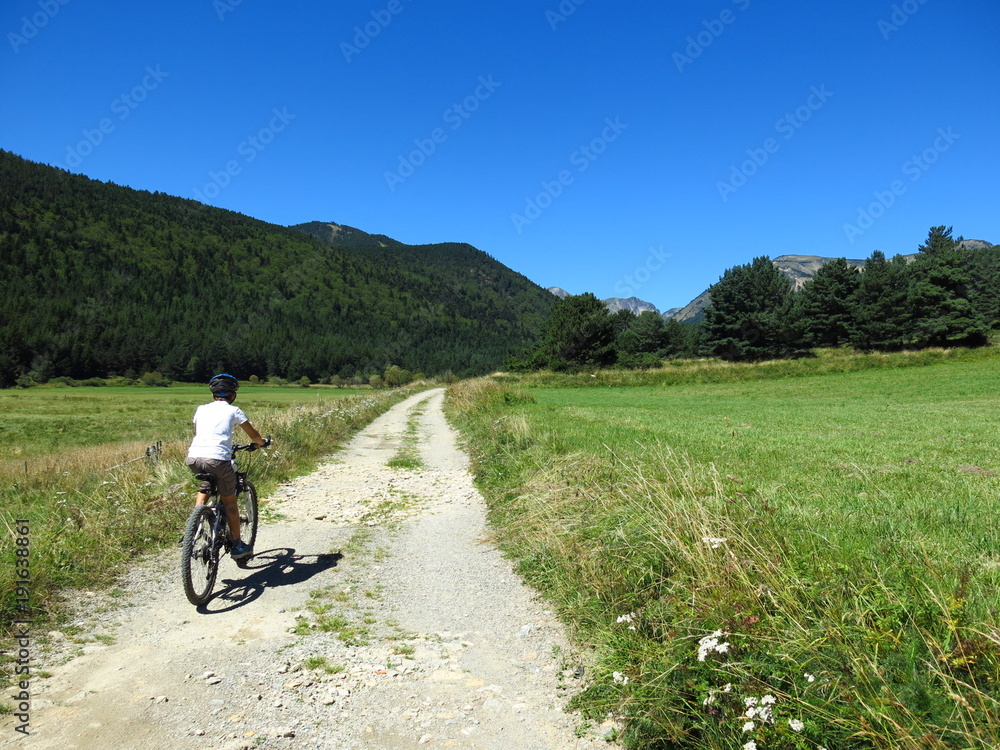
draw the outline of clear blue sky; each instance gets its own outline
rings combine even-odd
[[[334,221],[410,243],[468,241],[539,284],[602,297],[636,295],[664,309],[685,304],[731,267],[759,255],[808,254],[865,258],[874,250],[912,253],[933,224],[954,225],[954,234],[1000,242],[997,177],[1000,172],[1000,4],[993,0],[790,2],[731,0],[612,3],[607,0],[525,0],[510,3],[398,0],[276,3],[263,0],[173,0],[169,2],[97,3],[80,0],[7,0],[0,11],[0,148],[100,180],[191,198],[282,225],[318,220]]]

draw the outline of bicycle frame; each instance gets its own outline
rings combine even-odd
[[[195,506],[189,516],[182,541],[182,582],[189,601],[196,605],[203,605],[208,601],[217,575],[221,556],[227,553],[231,554],[234,540],[231,535],[226,508],[221,501],[216,474],[209,472],[195,474],[196,479],[200,480],[199,492],[208,496],[207,502]],[[236,492],[241,530],[250,536],[244,541],[252,547],[257,531],[257,502],[256,491],[246,472],[237,471],[236,454],[242,450],[254,450],[255,444],[232,447],[231,459],[237,480]],[[246,567],[245,557],[235,562],[240,567]]]

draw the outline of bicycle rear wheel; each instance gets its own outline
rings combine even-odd
[[[184,591],[187,598],[192,604],[198,606],[206,603],[210,597],[218,571],[218,555],[215,546],[215,535],[213,530],[216,514],[215,508],[204,505],[194,507],[187,522],[182,543],[181,558],[181,569]]]
[[[252,547],[255,542],[258,524],[258,502],[256,490],[252,482],[248,479],[244,479],[238,492],[237,499],[239,510],[241,539],[248,545]]]

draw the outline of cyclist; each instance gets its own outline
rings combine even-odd
[[[236,495],[237,491],[237,480],[232,464],[232,431],[238,424],[258,448],[266,446],[266,442],[250,422],[242,410],[233,405],[239,385],[237,379],[227,373],[220,373],[210,380],[209,385],[214,400],[197,408],[193,420],[195,435],[188,452],[186,463],[194,473],[209,472],[215,474],[220,497],[224,507],[233,543],[231,555],[234,560],[242,559],[252,554],[252,548],[241,540],[239,512]],[[208,501],[209,494],[199,491],[195,504],[202,505]]]

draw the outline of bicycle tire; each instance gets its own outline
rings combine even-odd
[[[209,599],[218,573],[218,552],[215,548],[213,528],[216,512],[212,507],[202,505],[194,508],[189,516],[183,537],[181,553],[181,569],[184,592],[188,600],[196,606],[204,605]]]
[[[254,484],[248,479],[244,479],[242,487],[238,493],[237,497],[240,519],[240,529],[241,539],[252,548],[255,543],[258,525],[258,499]]]

